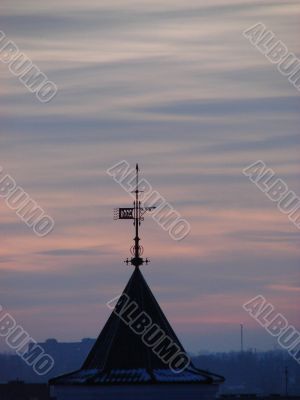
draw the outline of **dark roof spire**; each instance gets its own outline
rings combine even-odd
[[[150,211],[154,208],[141,207],[139,196],[139,168],[136,164],[136,182],[134,208],[117,208],[118,217],[115,219],[130,219],[134,220],[135,233],[134,244],[132,248],[132,258],[127,262],[135,266],[133,273],[122,294],[118,299],[114,309],[80,370],[52,379],[49,385],[80,385],[93,386],[93,391],[95,386],[143,384],[150,385],[167,384],[171,383],[193,385],[197,384],[216,385],[223,382],[224,378],[207,371],[200,370],[194,366],[184,349],[155,298],[144,278],[139,266],[148,262],[141,257],[142,251],[139,235],[139,227],[146,211]],[[184,362],[184,368],[175,363],[179,356],[179,361]],[[155,399],[162,398],[157,392]]]
[[[139,191],[139,167],[137,162],[136,167],[136,181],[135,190],[132,192],[135,193],[135,198],[132,208],[118,208],[114,210],[114,219],[132,219],[135,230],[134,244],[130,249],[132,257],[130,259],[126,258],[125,262],[127,265],[130,264],[136,267],[146,264],[147,265],[150,261],[147,257],[145,260],[142,256],[143,252],[143,246],[140,245],[139,228],[141,225],[141,223],[144,219],[143,215],[148,211],[152,211],[156,207],[142,207],[140,202],[139,196],[143,191]]]

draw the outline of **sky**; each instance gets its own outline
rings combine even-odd
[[[44,238],[37,237],[0,198],[0,304],[39,342],[51,337],[63,341],[74,341],[97,336],[111,312],[105,303],[121,293],[133,270],[122,262],[128,256],[133,235],[132,226],[128,221],[113,221],[113,207],[130,206],[132,199],[105,171],[121,160],[140,164],[142,175],[191,224],[191,232],[183,241],[174,241],[149,215],[142,226],[142,242],[151,264],[143,269],[143,274],[186,349],[195,353],[202,350],[217,351],[239,350],[240,346],[240,323],[245,324],[245,348],[270,349],[276,348],[276,341],[243,310],[242,305],[260,293],[299,330],[300,270],[299,231],[256,186],[242,174],[243,168],[261,158],[300,197],[299,92],[278,71],[241,33],[250,26],[262,22],[299,57],[299,29],[300,5],[298,1],[192,0],[121,0],[55,0],[48,2],[33,0],[2,0],[0,8],[0,29],[58,86],[58,94],[48,103],[40,103],[9,70],[6,64],[0,63],[0,101],[1,107],[0,164],[55,221],[54,230]],[[0,351],[9,350],[1,338]]]

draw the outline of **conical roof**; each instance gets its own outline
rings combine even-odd
[[[134,271],[120,298],[83,365],[79,371],[53,379],[50,384],[64,385],[75,384],[100,384],[155,383],[177,382],[184,383],[204,383],[211,384],[223,382],[223,377],[195,368],[168,321],[151,291],[142,274],[139,267],[135,267]],[[176,368],[176,353],[178,362],[183,367]],[[147,338],[142,332],[148,332]],[[140,323],[133,323],[140,320]],[[172,364],[171,360],[175,360]]]
[[[108,320],[83,366],[84,369],[90,369],[97,368],[101,369],[124,368],[132,369],[145,368],[150,371],[154,368],[165,368],[166,364],[156,355],[150,347],[146,346],[138,335],[120,318],[119,313],[113,312]],[[143,311],[151,318],[153,324],[156,324],[184,353],[184,350],[145,280],[139,268],[135,269],[123,293],[128,301],[127,307],[131,304],[138,304],[137,308],[130,317],[131,321]]]

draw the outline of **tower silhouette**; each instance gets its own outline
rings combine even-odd
[[[140,241],[139,230],[144,214],[152,211],[153,207],[149,208],[143,207],[139,198],[139,168],[136,164],[136,175],[135,200],[132,208],[121,208],[115,209],[115,219],[126,219],[133,220],[135,231],[134,244],[131,249],[131,258],[125,260],[126,264],[134,266],[134,270],[122,294],[118,299],[110,316],[83,365],[80,370],[55,378],[49,382],[53,393],[59,400],[149,400],[174,399],[179,400],[200,399],[213,399],[218,389],[219,384],[223,382],[224,378],[218,375],[196,368],[191,361],[151,291],[142,274],[140,267],[144,264],[148,264],[149,260],[142,257],[143,251]]]

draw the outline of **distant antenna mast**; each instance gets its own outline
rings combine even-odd
[[[148,211],[152,212],[151,211],[157,207],[141,207],[141,203],[139,199],[139,195],[142,191],[139,190],[139,168],[137,163],[136,166],[136,187],[133,193],[135,193],[135,200],[132,208],[118,208],[114,210],[114,219],[132,219],[135,227],[135,231],[134,244],[130,249],[132,257],[129,260],[128,258],[124,261],[127,265],[130,264],[136,267],[142,266],[145,262],[146,266],[150,261],[148,258],[144,259],[142,257],[143,252],[143,248],[140,244],[139,229],[141,223],[144,219],[143,215]]]
[[[288,373],[289,375],[288,371],[288,367],[285,367],[285,394],[287,398],[288,396]]]
[[[244,329],[243,324],[240,324],[241,334],[241,351],[243,354],[244,348]]]

